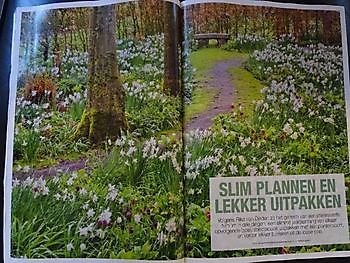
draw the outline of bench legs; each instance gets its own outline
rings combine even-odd
[[[207,39],[199,39],[198,42],[198,47],[200,48],[204,47],[208,47],[209,45],[209,40]]]
[[[198,42],[198,48],[207,47],[209,47],[209,43],[210,39],[199,39],[197,40]],[[223,39],[219,38],[221,39],[214,39],[217,40],[217,45],[215,46],[220,47],[225,44],[226,44],[228,40],[227,39]]]
[[[219,44],[216,44],[220,47],[227,43],[227,40],[225,39],[218,39],[217,42]]]

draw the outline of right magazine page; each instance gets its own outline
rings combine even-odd
[[[286,258],[299,257],[292,255],[319,256],[348,256],[350,249],[348,219],[350,209],[349,144],[349,88],[348,57],[344,8],[337,6],[300,5],[253,1],[184,1],[184,29],[185,131],[184,135],[186,258],[219,258],[265,256],[286,254]]]

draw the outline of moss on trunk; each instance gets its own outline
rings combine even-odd
[[[116,23],[115,6],[103,6],[95,8],[91,13],[90,22],[89,66],[88,94],[87,105],[75,135],[76,138],[84,137],[89,139],[91,143],[98,144],[107,139],[114,139],[120,135],[122,131],[127,129],[125,114],[124,95],[117,62],[116,44],[115,27]]]
[[[117,113],[113,112],[104,112],[99,110],[93,109],[89,109],[89,111],[85,111],[81,122],[77,130],[76,137],[83,137],[88,138],[90,142],[94,144],[98,144],[102,141],[109,139],[113,140],[120,136],[121,132],[126,129],[127,125],[123,116]]]

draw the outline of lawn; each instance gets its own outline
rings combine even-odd
[[[208,73],[218,62],[237,58],[238,59],[245,59],[247,56],[247,54],[243,53],[227,51],[222,49],[216,48],[205,48],[192,52],[190,58],[191,65],[196,69],[195,74],[195,78],[197,82],[197,85],[193,92],[192,99],[192,103],[186,106],[185,111],[185,123],[192,119],[193,117],[206,110],[213,103],[215,95],[218,93],[218,90],[212,88],[207,85],[209,79]]]
[[[265,86],[261,82],[256,79],[250,72],[243,68],[233,68],[228,71],[231,75],[232,79],[235,89],[235,98],[234,105],[241,105],[245,113],[249,115],[253,112],[255,106],[255,102],[261,98],[261,89]]]

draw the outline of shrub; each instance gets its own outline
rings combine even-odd
[[[81,81],[80,83],[78,79],[70,78],[64,78],[60,80],[58,84],[58,91],[59,91],[63,94],[61,95],[67,96],[75,93],[76,92],[81,92],[82,90],[82,86]]]
[[[33,77],[29,77],[25,85],[25,96],[26,100],[30,101],[37,104],[44,103],[49,103],[53,102],[54,99],[56,94],[56,85],[53,80],[49,75],[45,74],[37,74]]]
[[[227,44],[223,46],[224,49],[229,50],[236,50],[244,52],[250,52],[256,50],[261,50],[265,48],[267,44],[267,40],[265,38],[255,35],[239,35],[234,39],[229,40]]]

